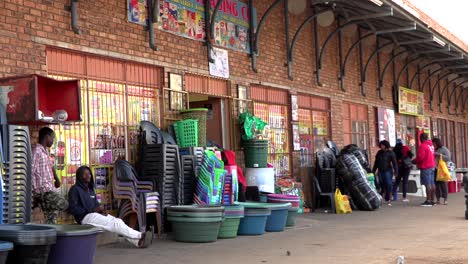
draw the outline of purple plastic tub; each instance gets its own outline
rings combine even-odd
[[[48,264],[93,264],[95,255],[97,238],[98,233],[102,232],[101,229],[88,225],[41,225],[55,228],[57,232],[56,244],[51,247],[48,259]]]

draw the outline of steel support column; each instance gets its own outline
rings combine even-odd
[[[459,96],[457,97],[456,98],[456,112],[458,115],[458,109],[460,101],[462,101],[463,97],[463,93],[465,90],[465,89],[463,85],[466,83],[468,83],[468,80],[466,80],[457,85],[457,88],[460,88],[461,92]]]
[[[461,57],[448,58],[433,60],[430,62],[426,64],[420,68],[420,71],[424,70],[429,67],[433,65],[437,64],[440,62],[444,62],[460,60],[464,59],[463,55],[459,56]],[[410,84],[408,88],[412,88],[412,85],[414,81],[416,78],[417,74],[414,74],[412,78],[411,79]]]
[[[386,69],[388,67],[388,63],[387,64],[384,68],[381,74],[380,73],[379,82],[379,97],[381,93],[380,89],[381,90],[383,84],[383,80]],[[395,58],[407,52],[410,52],[407,50],[400,52],[394,56],[391,60],[393,62]],[[419,52],[418,54],[420,54]],[[382,97],[381,99],[383,99]]]
[[[290,58],[291,53],[289,27],[289,0],[284,0],[284,4],[285,30],[286,57],[286,61],[288,74],[288,78],[293,81],[292,72],[292,64]]]
[[[291,43],[291,47],[289,51],[288,57],[289,63],[292,63],[294,59],[294,52],[298,38],[298,37],[303,30],[304,30],[306,25],[310,23],[314,20],[314,28],[313,26],[314,32],[314,41],[316,49],[315,50],[316,54],[315,59],[316,57],[316,65],[318,65],[317,63],[317,59],[318,35],[318,31],[316,27],[317,24],[316,19],[319,15],[326,12],[332,10],[330,9],[326,9],[319,12],[307,17],[301,24],[296,31],[292,39]],[[292,78],[292,71],[291,74],[290,78]]]
[[[256,58],[253,57],[259,56],[259,43],[260,35],[262,31],[262,27],[265,22],[267,17],[269,16],[273,9],[277,6],[283,1],[286,1],[284,0],[275,0],[268,8],[263,15],[258,24],[257,27],[254,32],[250,32],[253,36],[253,46],[251,47],[252,67],[253,71],[257,73],[258,72],[256,62]],[[253,6],[249,9],[251,9],[251,15],[253,12]]]

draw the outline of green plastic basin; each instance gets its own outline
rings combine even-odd
[[[292,208],[288,210],[288,214],[286,226],[295,226],[296,224],[296,220],[298,212],[298,208]]]
[[[175,236],[175,240],[180,242],[201,243],[205,243],[212,242],[216,241],[219,233],[220,227],[222,222],[222,218],[194,218],[172,217],[168,217],[168,220],[171,222],[173,231]],[[217,219],[217,221],[213,221],[213,219]]]
[[[226,218],[221,225],[218,236],[218,238],[225,239],[233,238],[237,237],[240,221],[240,217],[236,218]]]

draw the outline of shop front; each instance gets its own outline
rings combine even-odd
[[[136,162],[137,150],[137,132],[140,121],[150,121],[159,126],[160,122],[159,97],[163,73],[162,68],[101,57],[55,49],[47,50],[48,65],[48,76],[57,79],[79,79],[81,88],[82,122],[76,123],[56,125],[51,126],[56,133],[56,142],[50,151],[57,165],[57,173],[61,179],[62,185],[60,189],[61,194],[66,195],[69,189],[75,182],[75,173],[77,168],[82,165],[89,165],[92,169],[96,179],[96,188],[98,200],[106,210],[115,214],[117,209],[117,204],[112,195],[112,170],[114,161],[118,159],[125,159],[132,163]],[[74,221],[70,216],[62,214],[62,223],[73,223]]]

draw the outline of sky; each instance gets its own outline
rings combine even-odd
[[[465,44],[468,44],[468,27],[466,24],[464,19],[466,18],[468,9],[468,0],[410,0],[414,5],[427,14],[440,24],[446,28],[459,38],[465,42]]]

